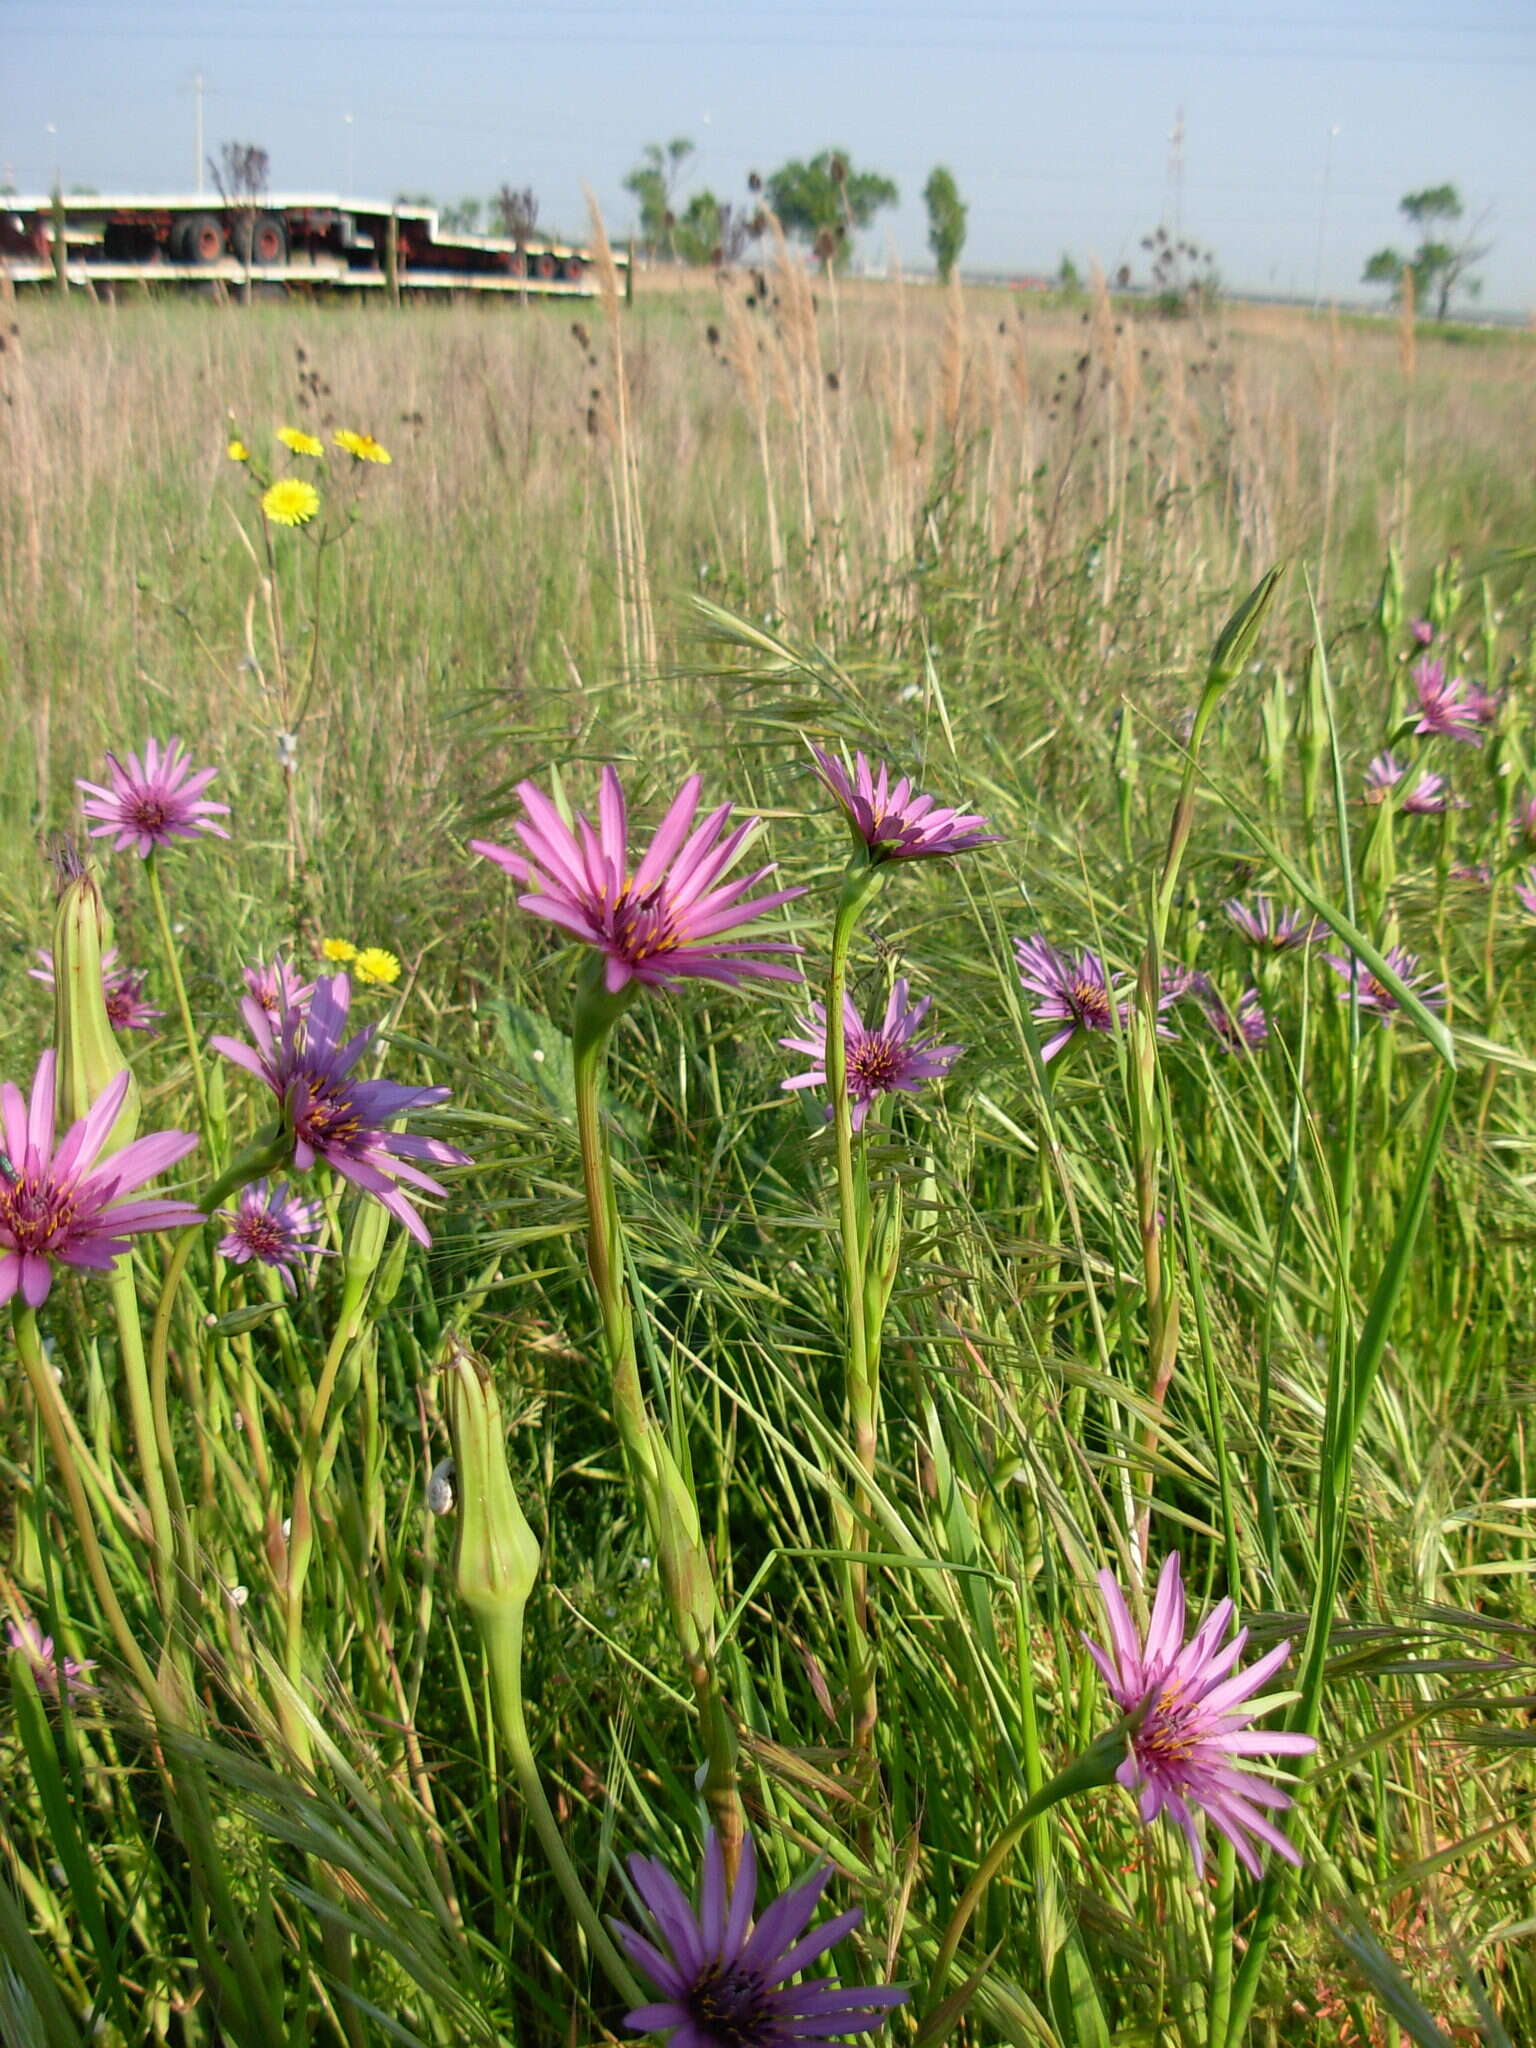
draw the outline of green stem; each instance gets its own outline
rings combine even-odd
[[[117,1260],[109,1282],[118,1334],[118,1347],[141,1483],[150,1512],[154,1581],[169,1635],[177,1606],[175,1538],[166,1475],[165,1451],[158,1434],[130,1253]]]
[[[597,1297],[613,1391],[614,1415],[627,1461],[639,1489],[672,1619],[698,1706],[707,1764],[704,1793],[733,1877],[746,1829],[736,1782],[736,1736],[713,1661],[720,1607],[692,1487],[650,1415],[639,1374],[633,1304],[627,1283],[624,1243],[601,1104],[609,1034],[638,989],[634,982],[616,996],[603,986],[603,957],[598,954],[587,971],[578,994],[572,1034],[576,1116],[588,1220],[587,1263]]]
[[[868,1484],[873,1481],[878,1449],[880,1414],[877,1357],[872,1354],[866,1299],[868,1244],[868,1198],[855,1162],[851,1101],[848,1090],[845,1004],[849,953],[858,918],[883,879],[883,868],[860,853],[849,862],[836,912],[826,993],[826,1069],[834,1132],[843,1290],[846,1399],[854,1450],[862,1478],[855,1486],[851,1512],[839,1517],[840,1549],[845,1553],[844,1578],[847,1673],[855,1750],[870,1752],[878,1716],[877,1669],[869,1634],[867,1551]]]
[[[645,2003],[646,1995],[616,1947],[586,1893],[569,1856],[561,1829],[545,1794],[529,1740],[523,1706],[521,1676],[522,1610],[481,1619],[496,1715],[526,1807],[567,1904],[586,1935],[600,1965],[618,1993],[633,2006]]]
[[[49,1441],[54,1466],[64,1486],[79,1543],[99,1607],[112,1632],[119,1651],[147,1698],[158,1709],[163,1705],[157,1681],[135,1637],[113,1587],[80,1476],[72,1456],[58,1389],[44,1356],[34,1310],[24,1305],[19,1296],[12,1297],[12,1323],[17,1349]]]
[[[177,949],[171,928],[159,875],[157,855],[152,849],[145,862],[152,904],[169,973],[171,978],[189,1058],[201,1129],[211,1151],[215,1149],[200,1045],[194,1027]]]
[[[992,1881],[1032,1824],[1052,1807],[1074,1794],[1108,1784],[1126,1755],[1128,1739],[1145,1709],[1127,1716],[1031,1796],[988,1851],[959,1902],[938,1948],[927,1986],[927,2003],[930,2014],[942,1997],[958,1946],[970,1921]]]

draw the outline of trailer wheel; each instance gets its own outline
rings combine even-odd
[[[218,261],[225,252],[224,228],[215,216],[208,214],[195,214],[180,223],[175,231],[172,248],[179,261],[190,264],[207,265]]]
[[[534,270],[539,279],[549,280],[554,278],[558,267],[556,260],[552,253],[545,251],[535,259]]]
[[[584,265],[581,258],[573,255],[566,260],[564,273],[567,281],[574,284],[580,281],[584,273]]]
[[[286,226],[280,217],[270,214],[263,214],[252,218],[248,216],[237,221],[234,234],[235,251],[242,261],[248,261],[260,266],[270,266],[285,263],[289,248]]]

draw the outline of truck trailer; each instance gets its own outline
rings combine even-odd
[[[549,239],[444,232],[435,207],[319,194],[267,194],[234,200],[203,194],[72,194],[63,196],[11,195],[0,197],[0,265],[15,286],[80,286],[104,296],[127,284],[207,291],[218,286],[261,293],[386,292],[403,297],[464,293],[525,297],[592,297],[596,287],[591,251]],[[629,291],[629,258],[614,253],[623,290]]]

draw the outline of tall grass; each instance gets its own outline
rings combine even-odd
[[[19,1083],[49,1035],[48,999],[25,972],[51,932],[43,838],[74,823],[73,777],[171,730],[218,768],[235,838],[167,858],[163,877],[196,1029],[234,1031],[240,966],[283,946],[316,969],[324,937],[391,947],[406,971],[373,1005],[392,1077],[452,1085],[443,1129],[470,1152],[422,1252],[394,1230],[364,1272],[328,1257],[294,1302],[198,1249],[165,1312],[172,1462],[189,1546],[174,1603],[156,1581],[120,1331],[101,1285],[61,1274],[41,1319],[113,1586],[152,1664],[181,1674],[180,1712],[154,1714],[115,1646],[17,1369],[6,1375],[0,1601],[97,1665],[98,1692],[59,1702],[11,1657],[0,1839],[0,2040],[579,2042],[621,2035],[622,2010],[560,1888],[498,1734],[500,1702],[426,1485],[448,1445],[441,1367],[463,1347],[495,1374],[518,1494],[542,1553],[521,1637],[530,1745],[567,1853],[601,1911],[626,1913],[624,1854],[697,1862],[699,1724],[619,1445],[590,1279],[570,1042],[573,963],[466,842],[508,836],[516,781],[559,773],[584,810],[607,760],[652,822],[685,776],[767,818],[809,977],[822,986],[845,843],[803,741],[863,746],[994,825],[998,845],[898,877],[853,937],[848,984],[866,1016],[904,973],[965,1057],[872,1143],[875,1194],[900,1186],[907,1232],[885,1320],[879,1462],[866,1477],[845,1429],[835,1171],[818,1109],[780,1091],[797,996],[698,988],[631,1007],[611,1041],[607,1109],[645,1397],[691,1458],[746,1814],[774,1883],[825,1855],[865,1915],[844,1975],[915,1987],[894,2037],[930,2043],[1518,2042],[1536,2037],[1529,1724],[1535,1655],[1528,1304],[1534,1277],[1531,917],[1518,899],[1530,754],[1533,350],[1520,337],[1485,352],[1238,311],[1209,326],[1139,321],[1100,292],[1082,309],[809,279],[785,253],[718,293],[523,315],[20,305],[0,359],[0,667],[12,738],[0,761],[0,1044]],[[1032,1795],[1114,1719],[1080,1641],[1100,1634],[1096,1571],[1137,1589],[1178,1548],[1194,1600],[1232,1594],[1258,1648],[1293,1637],[1291,1717],[1321,1744],[1290,1823],[1305,1869],[1195,1883],[1184,1843],[1109,1788],[1051,1808],[978,1889],[938,1995],[925,1995],[963,1898]],[[1012,939],[1100,950],[1125,991],[1148,954],[1204,972],[1230,1009],[1256,984],[1271,1036],[1238,1056],[1190,1003],[1043,1058]],[[1403,725],[1419,613],[1452,663],[1505,694],[1489,743],[1396,742],[1448,775],[1466,807],[1420,817],[1362,803],[1365,765]],[[370,429],[395,459],[362,479],[325,469],[326,525],[263,540],[248,476],[224,454],[231,422],[265,460],[280,422]],[[860,1503],[878,1689],[873,1771],[855,1742],[845,1664],[846,1519]],[[1404,945],[1448,991],[1444,1011],[1355,1009],[1324,956]],[[1256,967],[1220,907],[1259,890],[1312,909],[1332,935]],[[1279,558],[1295,558],[1259,641],[1189,736],[1217,631]],[[174,1012],[140,864],[118,856],[103,875],[120,945]],[[150,1128],[193,1122],[192,1072],[174,1020],[134,1055]],[[301,1467],[317,1517],[298,1666],[286,1654],[287,1544]],[[263,1106],[225,1069],[209,1117],[254,1137]],[[143,1239],[132,1271],[152,1316],[172,1247]],[[356,1251],[366,1216],[330,1193],[330,1243]],[[309,1427],[326,1352],[339,1364],[324,1445]],[[314,666],[302,722],[278,682]],[[1189,837],[1166,862],[1182,790]]]

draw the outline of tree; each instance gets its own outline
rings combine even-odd
[[[1488,252],[1491,244],[1475,242],[1475,229],[1459,242],[1449,241],[1435,230],[1462,219],[1465,210],[1456,186],[1448,183],[1403,195],[1398,209],[1420,233],[1419,246],[1411,257],[1404,257],[1388,245],[1368,258],[1361,278],[1364,283],[1389,285],[1395,298],[1399,295],[1404,270],[1412,271],[1416,301],[1425,304],[1432,295],[1436,302],[1434,318],[1445,320],[1452,295],[1459,289],[1475,297],[1481,284],[1469,274]]]
[[[269,177],[269,155],[257,145],[227,142],[221,146],[219,163],[209,159],[209,169],[216,188],[227,205],[254,207],[267,192]]]
[[[532,188],[515,189],[504,183],[498,190],[490,204],[501,234],[513,240],[520,252],[536,229],[540,203]]]
[[[675,221],[672,238],[675,253],[684,264],[721,268],[740,262],[750,245],[764,233],[766,222],[759,207],[749,211],[726,202],[719,202],[712,191],[705,189],[691,195],[687,206]]]
[[[456,204],[447,206],[442,209],[440,218],[442,227],[446,232],[475,234],[479,230],[482,201],[475,197],[466,197]]]
[[[766,179],[768,202],[788,234],[813,247],[822,262],[846,262],[853,233],[867,226],[878,210],[898,203],[897,184],[878,173],[853,171],[846,152],[827,148],[809,161],[791,160]]]
[[[665,248],[673,248],[672,235],[676,224],[673,206],[674,189],[683,165],[695,150],[691,140],[679,136],[665,145],[651,143],[646,146],[641,162],[623,179],[623,188],[637,200],[639,208],[639,239],[648,254],[657,255]]]
[[[936,166],[931,172],[922,193],[928,214],[928,243],[936,262],[941,279],[947,282],[955,267],[966,240],[968,208],[961,199],[952,173],[944,166]]]

